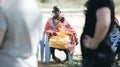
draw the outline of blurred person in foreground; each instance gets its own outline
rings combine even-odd
[[[2,3],[2,0],[0,0],[0,3]]]
[[[0,2],[3,2],[5,0],[0,0]]]
[[[82,56],[82,60],[83,58],[82,63],[83,67],[111,67],[114,62],[115,57],[114,53],[111,48],[110,41],[110,37],[112,32],[114,28],[115,23],[114,18],[114,5],[113,0],[88,0],[86,4],[86,7],[87,9],[85,13],[85,18],[86,16],[85,22],[85,26],[83,30],[83,32],[81,38],[81,44]]]
[[[40,33],[41,19],[41,15],[40,10],[35,0],[5,0],[4,3],[1,4],[0,9],[0,67],[38,67],[37,58],[37,46],[39,45],[40,35],[39,37]]]

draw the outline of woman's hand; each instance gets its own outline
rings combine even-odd
[[[57,33],[55,32],[52,33],[53,36],[57,36]]]
[[[85,48],[93,49],[93,50],[97,48],[98,46],[99,45],[95,42],[96,41],[92,39],[94,38],[89,37],[91,36],[85,35],[85,37],[83,41],[83,44]]]

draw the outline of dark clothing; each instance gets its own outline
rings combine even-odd
[[[114,3],[113,5],[112,0],[89,0],[86,4],[87,9],[85,13],[86,18],[85,23],[85,25],[83,33],[83,34],[87,35],[86,34],[92,37],[94,36],[95,29],[96,21],[96,11],[101,8],[103,7],[107,7],[110,8],[111,12],[111,23],[109,31],[107,36],[105,37],[108,37],[109,33],[113,30],[111,30],[114,24],[115,24],[114,21]]]
[[[83,62],[83,67],[110,67],[113,63],[115,59],[114,60],[114,55],[113,51],[112,51],[110,46],[109,45],[109,41],[106,39],[105,41],[101,42],[98,48],[94,50],[88,49],[86,49],[82,48],[83,52],[82,50]]]
[[[118,60],[120,60],[120,47],[117,47],[117,49],[115,55],[116,57],[117,55],[118,53]]]
[[[83,32],[81,38],[81,42],[80,40],[81,44],[81,47],[83,59],[83,67],[110,67],[111,65],[114,61],[114,54],[112,50],[111,51],[110,42],[110,33],[111,33],[113,29],[115,24],[114,23],[114,4],[112,0],[90,0],[86,3],[85,7],[86,5],[87,9],[85,12],[86,19],[85,20],[85,26],[83,30]],[[96,18],[96,11],[101,8],[103,7],[107,7],[110,8],[111,12],[111,22],[109,30],[105,38],[102,40],[97,49],[93,50],[89,49],[85,49],[83,46],[82,41],[84,39],[84,35],[90,35],[88,36],[93,37],[95,33],[95,28],[97,19]]]

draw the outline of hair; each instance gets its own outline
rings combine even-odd
[[[52,12],[52,13],[60,15],[59,14],[61,13],[60,9],[56,6],[54,6]]]
[[[53,20],[56,19],[62,22],[63,23],[65,19],[65,18],[58,15],[61,13],[60,9],[56,6],[54,6],[52,12],[52,13],[56,14],[53,16]]]

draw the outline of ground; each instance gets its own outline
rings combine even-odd
[[[39,67],[81,67],[81,59],[80,55],[74,55],[74,59],[73,62],[69,62],[61,63],[57,63],[53,61],[51,61],[48,63],[43,62],[39,62]]]
[[[72,9],[61,9],[64,11],[61,11],[65,14],[64,15],[69,23],[73,26],[71,27],[74,27],[76,31],[78,36],[77,37],[79,38],[81,34],[84,22],[84,16],[82,12],[81,14],[81,10],[76,9],[72,10],[74,9],[70,10]],[[80,49],[80,45],[79,43],[76,47],[75,52],[73,58],[74,58],[74,62],[72,63],[67,62],[59,64],[55,63],[51,58],[49,63],[42,62],[44,63],[40,62],[39,63],[39,67],[65,67],[69,66],[70,67],[74,67],[75,65],[78,66],[79,65],[80,67],[80,63],[81,59],[80,61],[81,55]],[[42,9],[43,15],[42,27],[43,26],[42,28],[44,28],[44,26],[47,20],[51,15],[51,9]],[[65,59],[65,55],[64,52],[56,50],[55,53],[56,51],[56,56],[62,59],[63,61]]]
[[[81,35],[82,30],[84,26],[84,21],[85,17],[84,19],[84,14],[82,10],[80,9],[71,9],[73,10],[69,9],[62,9],[64,14],[64,15],[68,21],[75,29],[77,33],[78,37],[78,39]],[[73,63],[65,62],[67,63],[62,63],[60,64],[56,63],[51,59],[49,63],[47,63],[43,62],[43,63],[39,61],[39,67],[81,67],[81,54],[80,45],[79,43],[76,47],[74,57],[73,55],[74,60]],[[43,26],[42,28],[44,28],[44,26],[47,20],[51,15],[51,9],[42,9],[43,15],[42,27]],[[57,56],[63,60],[65,58],[65,54],[63,52],[56,50],[56,56]],[[118,16],[117,16],[119,20],[120,20],[120,17]],[[119,65],[118,67],[120,67]]]

